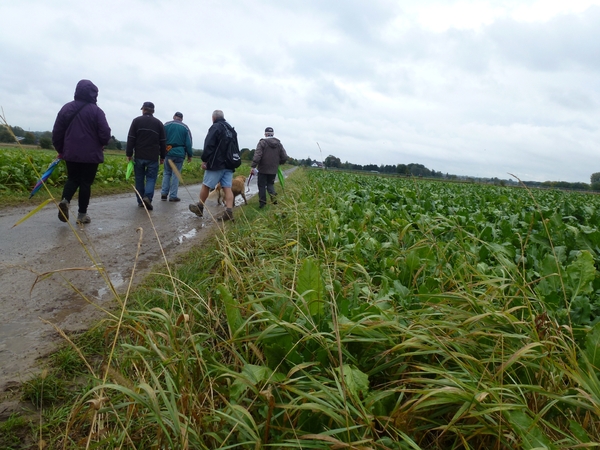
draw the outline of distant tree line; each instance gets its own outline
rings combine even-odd
[[[600,190],[600,185],[596,186],[595,188],[590,184],[582,182],[551,181],[539,182],[524,181],[523,184],[530,187],[555,188],[559,189],[580,190]]]
[[[32,132],[23,130],[20,126],[12,126],[0,125],[0,143],[15,143],[15,137],[22,145],[37,145],[44,149],[53,149],[52,142],[52,131],[36,131]],[[126,142],[123,142],[116,139],[115,136],[111,136],[111,139],[105,148],[108,149],[124,150],[126,146]]]
[[[408,164],[384,165],[369,164],[363,165],[346,162],[342,163],[340,159],[332,155],[328,155],[323,162],[309,158],[298,160],[288,161],[292,164],[303,166],[322,166],[326,168],[332,168],[346,170],[376,172],[386,174],[394,174],[410,176],[425,177],[445,177],[442,173],[428,168],[421,164],[414,163]]]
[[[16,127],[11,126],[1,125],[0,128],[0,142],[7,143],[15,143],[15,135],[19,140],[19,142],[25,145],[34,145],[38,144],[40,138],[49,136],[51,140],[51,132],[32,132],[23,130],[21,127],[15,126]]]
[[[309,158],[300,160],[290,157],[287,164],[310,167],[314,166],[335,169],[372,172],[397,175],[458,180],[493,184],[502,186],[519,184],[514,180],[501,180],[497,178],[478,178],[453,175],[430,169],[421,164],[413,163],[407,164],[385,165],[368,164],[366,165],[354,164],[347,161],[342,163],[340,159],[333,155],[328,155],[323,162]],[[17,126],[0,125],[0,143],[15,143],[15,135],[23,145],[37,145],[45,149],[52,149],[52,131],[26,131]],[[589,191],[600,191],[600,171],[591,175],[589,184],[581,182],[549,181],[542,182],[528,181],[523,181],[523,185],[530,187],[565,189]],[[106,148],[125,151],[127,143],[112,136]],[[256,149],[241,148],[241,160],[252,161]],[[203,149],[193,149],[194,156],[200,157]]]

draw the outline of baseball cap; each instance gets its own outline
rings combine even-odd
[[[140,109],[144,109],[145,108],[154,110],[155,108],[153,103],[151,102],[144,102],[142,108]]]
[[[183,118],[183,114],[181,112],[177,112],[173,115],[180,118]]]
[[[268,127],[265,129],[265,133],[269,132],[272,133],[274,132],[272,127]]]

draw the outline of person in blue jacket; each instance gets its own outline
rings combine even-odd
[[[172,161],[179,172],[181,172],[187,154],[188,164],[192,161],[193,152],[192,147],[192,135],[190,129],[183,121],[183,113],[177,112],[173,115],[173,120],[164,124],[166,139],[166,148],[167,152],[164,164],[163,179],[161,191],[161,201],[179,202],[178,194],[179,178],[174,174],[169,161]]]
[[[58,217],[60,221],[65,222],[69,221],[69,204],[75,193],[79,190],[77,223],[84,224],[90,223],[91,219],[87,213],[91,195],[91,187],[95,179],[99,164],[104,162],[104,148],[111,138],[111,131],[104,112],[97,105],[98,88],[89,80],[80,80],[75,88],[74,100],[64,105],[58,113],[52,130],[52,141],[59,157],[66,162],[67,174],[67,180],[64,186],[59,207]]]

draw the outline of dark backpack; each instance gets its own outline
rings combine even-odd
[[[222,140],[219,145],[222,145],[225,157],[224,159],[226,169],[234,170],[241,165],[241,156],[237,139],[237,133],[233,127],[226,122],[222,123],[225,128],[225,134]]]

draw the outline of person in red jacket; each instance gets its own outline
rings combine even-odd
[[[69,204],[75,193],[79,189],[77,223],[86,224],[92,222],[87,212],[91,194],[91,187],[93,183],[100,163],[104,162],[104,146],[108,144],[111,137],[111,130],[108,124],[104,112],[97,105],[98,88],[89,80],[80,80],[75,89],[74,100],[64,105],[57,115],[52,132],[52,141],[59,157],[66,162],[67,172],[67,180],[64,186],[59,208],[58,217],[60,221],[65,222],[69,221]]]

